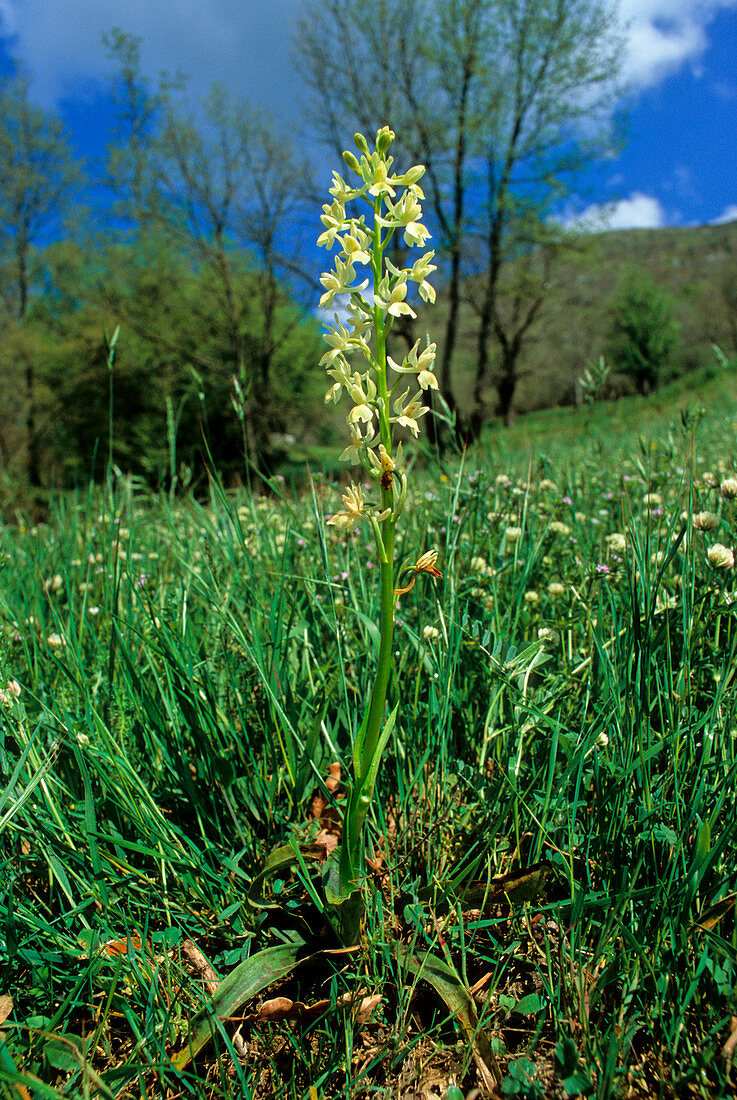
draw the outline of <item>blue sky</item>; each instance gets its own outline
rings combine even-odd
[[[567,215],[569,221],[583,216],[585,225],[619,228],[703,224],[737,217],[737,0],[615,0],[627,25],[625,77],[629,83],[627,141],[621,155],[591,169]],[[79,152],[92,157],[100,154],[109,138],[110,115],[105,82],[109,67],[101,35],[115,26],[142,38],[142,68],[154,80],[161,70],[188,72],[194,94],[204,93],[215,81],[274,111],[292,110],[294,119],[304,92],[290,58],[290,37],[300,0],[0,0],[0,72],[15,58],[33,75],[33,95],[43,106],[59,111]]]

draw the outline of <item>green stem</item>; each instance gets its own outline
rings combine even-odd
[[[392,512],[383,523],[383,546],[385,551],[380,564],[380,645],[377,671],[371,695],[368,718],[357,780],[361,780],[370,766],[380,736],[391,669],[394,621],[394,541],[396,518],[393,513],[394,500],[392,490],[382,489],[382,509],[391,508]],[[384,315],[379,306],[375,306],[374,317],[376,348],[377,390],[379,399],[379,419],[381,440],[390,455],[392,448],[392,437],[387,379],[386,342],[387,327]],[[374,203],[373,247],[373,269],[374,285],[377,289],[383,277],[383,254],[386,242],[382,242],[381,227],[376,217],[381,215],[382,199],[378,195]]]
[[[372,691],[360,765],[360,775],[355,778],[360,781],[363,777],[372,760],[380,735],[391,669],[394,621],[394,526],[390,516],[386,522],[386,528],[383,539],[386,552],[386,561],[381,563],[380,586],[380,643],[377,672]]]

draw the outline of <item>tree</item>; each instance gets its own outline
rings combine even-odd
[[[304,0],[296,48],[306,78],[314,93],[317,135],[338,149],[346,146],[347,131],[355,126],[364,130],[390,122],[413,157],[427,165],[426,181],[447,279],[448,310],[438,378],[449,405],[457,405],[452,369],[462,291],[468,274],[475,274],[470,297],[477,320],[477,356],[472,406],[464,431],[476,436],[487,413],[485,393],[492,374],[491,344],[499,347],[500,369],[496,375],[497,411],[507,418],[512,407],[520,350],[544,300],[552,261],[565,236],[549,213],[566,198],[575,175],[606,136],[608,112],[613,102],[621,46],[612,7],[603,0],[416,0],[413,6],[378,0],[367,17],[361,0]],[[332,63],[328,52],[340,41],[341,64]]]
[[[29,97],[29,82],[24,75],[18,73],[0,82],[0,252],[2,259],[1,301],[7,316],[6,335],[10,326],[16,330],[17,361],[22,362],[25,406],[26,452],[27,476],[32,486],[40,485],[40,464],[36,370],[37,359],[33,340],[24,341],[22,337],[37,272],[33,269],[38,246],[59,230],[70,211],[81,180],[81,170],[72,155],[58,119],[32,103]]]
[[[109,44],[120,68],[120,102],[127,135],[111,157],[112,175],[131,223],[147,236],[153,253],[173,247],[208,287],[206,314],[201,301],[192,303],[204,328],[217,322],[228,357],[219,361],[241,403],[248,456],[264,473],[271,469],[271,436],[287,427],[274,388],[274,364],[300,324],[300,315],[284,307],[291,298],[285,288],[288,279],[309,279],[309,266],[295,246],[294,226],[311,191],[310,172],[288,141],[265,116],[248,104],[231,101],[222,88],[215,87],[199,110],[187,101],[186,80],[163,78],[156,93],[147,93],[139,71],[138,41],[116,32]],[[186,352],[196,370],[202,368],[202,357],[195,347]],[[243,270],[257,268],[257,276],[244,281]],[[163,332],[150,335],[164,345],[170,336]],[[135,327],[135,315],[125,318]]]
[[[208,272],[191,267],[189,252],[161,249],[155,257],[137,240],[96,249],[60,241],[47,250],[45,291],[36,295],[28,319],[44,342],[44,367],[40,380],[52,413],[46,433],[47,468],[65,482],[102,474],[107,459],[152,483],[175,485],[184,467],[196,478],[204,473],[203,427],[208,439],[207,461],[211,457],[225,479],[242,470],[243,441],[239,417],[234,414],[230,353],[220,302]],[[313,368],[320,355],[319,325],[284,294],[273,323],[276,331],[287,333],[274,357],[274,399],[298,433],[308,434],[322,400],[323,385]],[[244,260],[233,278],[237,294],[244,299],[253,295],[261,274]],[[122,317],[112,373],[108,370],[106,340]],[[251,322],[260,333],[261,320],[255,316],[243,322],[246,340]]]
[[[674,315],[674,300],[648,276],[630,270],[622,278],[611,307],[612,317],[610,334],[606,353],[616,370],[632,377],[640,393],[646,395],[655,388],[681,343],[681,327]]]

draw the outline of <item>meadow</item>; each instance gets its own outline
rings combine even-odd
[[[276,479],[268,491],[225,490],[213,477],[207,495],[174,498],[110,470],[106,485],[58,495],[42,524],[18,511],[0,527],[0,1094],[4,1097],[406,1097],[733,1096],[737,935],[734,918],[737,740],[733,534],[737,381],[726,371],[686,394],[526,417],[515,429],[489,433],[475,451],[439,458],[426,446],[417,454],[397,558],[419,545],[438,548],[441,579],[424,579],[399,600],[389,698],[399,706],[369,818],[368,872],[373,880],[357,949],[336,950],[316,887],[321,865],[301,855],[340,831],[342,779],[349,771],[350,731],[368,696],[378,647],[376,571],[367,527],[342,535],[324,523],[339,506],[339,481],[314,467],[295,484]],[[298,938],[311,946],[306,962],[219,1019],[211,1003],[219,981],[265,946],[278,950]],[[295,857],[276,878],[261,874],[270,851],[291,842]],[[436,958],[455,975],[456,1003],[429,979]],[[213,1034],[192,1058],[177,1058],[203,1018]]]

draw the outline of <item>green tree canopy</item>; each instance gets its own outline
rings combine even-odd
[[[674,356],[681,343],[681,327],[674,314],[675,304],[672,297],[660,289],[649,276],[630,270],[623,275],[611,306],[611,327],[606,353],[616,370],[631,377],[641,394],[647,394],[655,388],[668,367],[672,366]]]

